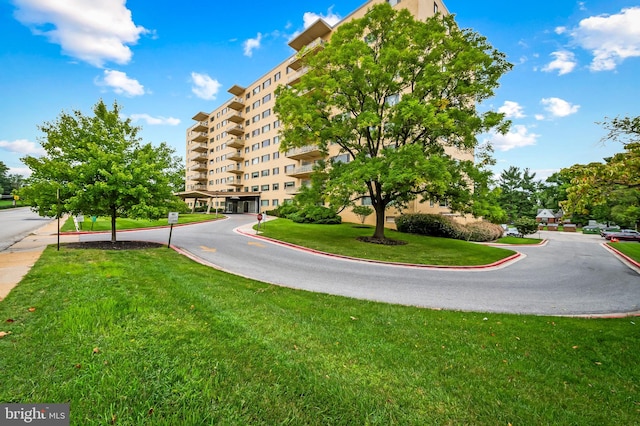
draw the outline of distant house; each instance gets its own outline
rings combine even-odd
[[[560,209],[555,213],[550,209],[538,209],[536,217],[536,221],[540,223],[557,223],[561,222],[563,215],[562,209]]]

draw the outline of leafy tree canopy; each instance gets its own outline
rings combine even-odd
[[[21,194],[41,216],[57,216],[64,213],[106,216],[111,217],[112,227],[111,241],[116,242],[116,229],[115,222],[117,217],[146,218],[158,218],[165,214],[175,199],[172,194],[171,178],[179,166],[177,158],[172,157],[173,151],[165,142],[156,147],[149,144],[142,144],[137,135],[140,128],[131,125],[130,119],[123,120],[120,116],[121,107],[115,101],[110,111],[101,99],[93,108],[94,116],[85,116],[79,110],[69,114],[63,112],[55,122],[46,122],[38,128],[46,135],[39,141],[47,154],[41,157],[26,156],[23,161],[33,172]]]
[[[522,171],[518,167],[512,166],[502,172],[498,180],[500,191],[498,198],[499,204],[506,213],[507,219],[510,223],[521,217],[526,217],[535,218],[538,204],[537,198],[538,184],[535,180],[535,173],[532,173],[527,167]]]
[[[572,176],[570,187],[567,190],[567,200],[562,205],[568,213],[579,215],[590,215],[599,220],[606,221],[613,221],[624,226],[632,226],[640,222],[640,117],[613,118],[602,123],[608,132],[603,141],[613,141],[622,143],[624,151],[604,160],[604,162],[595,162],[585,165],[575,165],[565,171]]]
[[[491,47],[485,38],[470,30],[460,29],[452,16],[438,16],[417,22],[406,9],[395,10],[385,3],[371,7],[364,17],[342,24],[333,34],[329,43],[315,55],[309,53],[303,57],[307,71],[296,86],[278,88],[275,110],[283,123],[281,150],[315,144],[327,154],[332,143],[339,146],[342,154],[348,154],[348,161],[326,161],[328,177],[323,196],[331,203],[351,203],[359,198],[369,197],[376,214],[375,238],[384,238],[384,211],[390,204],[400,208],[420,195],[424,199],[446,200],[454,211],[473,212],[473,180],[487,178],[480,170],[492,161],[488,154],[476,165],[473,155],[478,142],[475,135],[493,128],[505,133],[509,124],[501,113],[477,111],[476,105],[494,94],[500,76],[511,68],[504,55]]]

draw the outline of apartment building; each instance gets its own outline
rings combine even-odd
[[[313,145],[284,152],[280,151],[279,119],[273,111],[275,103],[275,90],[280,85],[295,85],[305,71],[297,52],[306,47],[305,54],[313,54],[329,40],[334,29],[342,23],[362,17],[370,7],[385,0],[369,0],[333,28],[320,18],[289,43],[293,51],[291,56],[250,84],[244,85],[236,84],[229,88],[230,98],[210,113],[199,112],[192,117],[195,122],[186,132],[186,191],[180,194],[191,207],[206,205],[208,209],[219,209],[231,213],[255,213],[270,210],[290,201],[310,180],[314,163],[322,158],[322,153]],[[437,13],[449,13],[441,0],[386,0],[395,8],[406,8],[418,19],[425,19]],[[423,212],[448,213],[446,205],[420,202],[416,200],[404,212]],[[339,152],[337,145],[329,155],[349,162],[348,155]],[[402,212],[389,210],[386,221],[392,226],[395,216]],[[345,211],[342,218],[346,221],[355,221],[359,220],[349,211]],[[373,215],[368,218],[373,223]]]

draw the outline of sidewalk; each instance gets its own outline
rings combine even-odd
[[[46,247],[52,244],[57,244],[57,219],[52,221],[33,232],[7,249],[0,252],[0,301],[2,301],[9,293],[22,279],[39,258]],[[63,236],[64,242],[78,241],[79,237],[75,235],[73,236]]]

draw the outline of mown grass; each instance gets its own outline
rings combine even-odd
[[[359,258],[393,262],[433,265],[461,266],[466,265],[483,265],[490,264],[510,256],[516,252],[506,249],[493,247],[456,240],[423,236],[403,233],[388,229],[384,232],[387,238],[404,241],[406,245],[395,245],[391,246],[362,242],[355,239],[360,236],[372,236],[374,228],[348,223],[337,225],[298,224],[286,219],[269,220],[261,229],[261,235],[324,252]]]
[[[17,207],[22,207],[27,205],[23,202],[24,201],[18,200],[16,202],[14,207],[14,200],[12,199],[0,199],[0,209],[7,209]]]
[[[640,262],[640,243],[628,242],[620,242],[616,243],[607,243],[612,247],[625,254],[636,261]]]
[[[524,237],[524,238],[508,236],[509,237],[502,237],[495,242],[502,244],[525,245],[533,245],[541,243],[543,239],[534,238],[530,238]]]
[[[50,246],[27,276],[0,305],[0,330],[11,333],[0,340],[1,402],[70,402],[72,425],[115,424],[119,425],[288,424],[294,425],[495,424],[638,424],[640,420],[640,333],[635,318],[601,320],[437,311],[375,303],[282,288],[234,276],[195,263],[166,248],[135,251],[74,250],[63,247],[60,253]]]
[[[168,226],[168,220],[166,216],[157,220],[134,219],[126,218],[116,218],[116,229],[118,230],[146,228],[164,226]],[[102,232],[111,230],[111,217],[97,217],[96,222],[92,222],[90,216],[85,216],[85,220],[82,224],[82,231]],[[217,214],[201,214],[195,213],[193,214],[180,214],[178,217],[178,224],[184,224],[219,219],[224,216]],[[61,232],[76,231],[73,217],[69,217],[65,222],[61,228]]]

